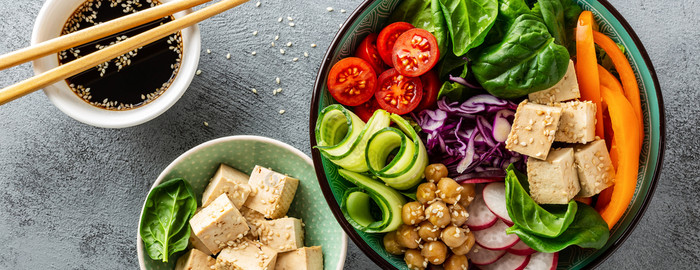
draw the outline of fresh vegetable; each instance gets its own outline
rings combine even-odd
[[[493,25],[498,14],[498,0],[439,0],[442,11],[451,37],[453,53],[457,56],[461,56],[467,53],[470,49],[478,46],[483,42],[486,35]]]
[[[369,120],[376,110],[380,109],[380,107],[378,103],[374,97],[371,98],[366,102],[358,106],[353,107],[352,110],[361,120],[365,122],[369,121]]]
[[[576,30],[576,45],[577,59],[575,68],[582,100],[589,100],[596,104],[596,126],[595,135],[604,139],[603,114],[603,109],[601,105],[600,84],[598,73],[598,67],[594,44],[593,31],[595,24],[593,18],[593,14],[589,11],[584,11],[580,14]]]
[[[495,182],[489,184],[485,186],[482,192],[484,201],[490,211],[494,213],[498,217],[509,226],[513,226],[513,222],[509,216],[508,211],[506,205],[505,190],[505,186],[503,182]]]
[[[360,44],[355,51],[355,56],[364,60],[371,65],[376,74],[381,74],[384,70],[384,63],[379,54],[376,43],[377,39],[377,33],[370,33]]]
[[[393,49],[396,41],[400,35],[409,30],[415,28],[414,26],[409,23],[405,22],[395,22],[385,27],[379,34],[377,38],[377,48],[380,55],[383,61],[388,65],[393,67],[392,57]]]
[[[477,244],[485,248],[493,250],[505,250],[515,245],[519,240],[517,235],[511,234],[507,234],[506,230],[509,226],[499,219],[490,227],[482,230],[478,230],[473,232],[475,236]]]
[[[558,253],[549,253],[537,252],[529,256],[530,260],[528,264],[523,270],[556,270],[558,262]]]
[[[420,77],[423,90],[423,95],[419,104],[413,111],[421,111],[425,109],[432,109],[437,107],[437,103],[438,95],[441,85],[441,83],[436,72],[434,70],[430,70],[421,76]]]
[[[622,86],[615,76],[609,71],[600,65],[598,65],[598,71],[600,83],[601,86],[604,86],[611,90],[621,93],[623,93],[623,89]]]
[[[394,10],[389,20],[391,22],[407,22],[416,27],[427,30],[429,32],[436,38],[439,50],[441,53],[440,57],[443,58],[444,54],[447,50],[450,36],[440,7],[439,0],[404,0]]]
[[[480,266],[480,269],[485,270],[497,270],[506,269],[521,270],[525,268],[528,264],[530,257],[528,256],[523,256],[510,253],[506,253],[505,255],[495,262],[487,265]]]
[[[527,256],[535,253],[538,252],[528,246],[524,242],[520,241],[517,244],[507,250],[507,252],[512,253],[518,255]]]
[[[147,253],[151,259],[167,262],[169,257],[178,252],[186,249],[189,242],[190,228],[188,221],[194,214],[197,208],[197,203],[196,198],[189,183],[185,180],[181,178],[177,178],[166,181],[152,189],[147,198],[144,207],[139,228],[139,232],[144,244]]]
[[[482,194],[477,194],[474,199],[474,200],[468,207],[467,211],[470,215],[467,220],[466,224],[472,231],[482,230],[490,227],[498,221],[498,217],[494,214],[489,209],[485,203]]]
[[[486,48],[474,59],[472,66],[473,73],[478,82],[492,95],[503,98],[516,98],[551,87],[564,77],[567,69],[569,60],[569,54],[566,48],[555,43],[546,26],[539,17],[527,14],[522,14],[515,20],[501,42]]]
[[[495,262],[506,254],[506,250],[490,250],[480,246],[477,243],[472,249],[467,256],[473,264],[478,266],[487,265]]]
[[[392,52],[391,58],[394,68],[401,74],[406,76],[415,77],[423,75],[435,66],[439,59],[440,52],[438,46],[437,41],[431,33],[423,29],[415,28],[407,31],[402,34],[396,39]]]
[[[574,30],[573,30],[576,26],[576,21],[582,11],[582,10],[575,1],[569,0],[538,0],[539,9],[543,19],[551,35],[555,38],[555,42],[570,49],[569,51],[572,55],[575,51]]]
[[[396,69],[392,68],[387,70],[379,76],[379,82],[375,97],[380,107],[385,110],[391,113],[404,114],[411,112],[419,105],[423,94],[423,87],[420,78],[414,77],[408,77],[400,74]]]
[[[369,100],[374,94],[377,83],[377,76],[372,67],[368,62],[360,58],[354,57],[350,57],[339,60],[331,69],[328,75],[327,88],[336,101],[344,105],[351,106],[357,106]]]
[[[341,203],[341,210],[349,222],[357,229],[369,233],[381,233],[395,231],[402,223],[401,213],[402,207],[406,202],[405,198],[395,190],[386,186],[382,183],[372,179],[363,174],[357,173],[343,169],[339,169],[338,174],[359,187],[346,190]],[[381,210],[381,220],[375,221],[370,212],[370,198],[374,201]]]

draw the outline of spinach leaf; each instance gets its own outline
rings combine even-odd
[[[438,94],[438,100],[443,99],[441,98],[446,97],[451,101],[461,101],[463,97],[468,90],[466,86],[455,82],[445,81],[441,87]]]
[[[521,183],[527,183],[526,177],[518,172],[512,164],[507,169],[507,175],[505,180],[506,190],[506,207],[513,222],[521,230],[537,236],[552,238],[561,235],[571,224],[577,211],[577,205],[575,201],[571,200],[567,206],[561,205],[551,205],[546,209],[537,204],[526,191]]]
[[[546,26],[539,18],[530,14],[523,14],[516,18],[501,42],[484,49],[473,62],[472,70],[478,82],[492,95],[502,98],[516,98],[551,87],[562,79],[568,68],[569,54],[566,48],[555,43]]]
[[[438,75],[441,80],[447,80],[448,75],[455,71],[459,68],[463,71],[460,73],[464,73],[463,70],[467,69],[466,65],[468,61],[466,57],[461,57],[455,56],[451,49],[449,47],[445,54],[440,56],[444,56],[443,60],[438,64]]]
[[[576,245],[585,248],[592,248],[599,249],[603,247],[608,240],[610,233],[607,224],[597,212],[591,207],[582,203],[578,203],[578,210],[573,221],[566,231],[557,237],[553,238],[542,237],[530,233],[520,228],[517,224],[507,229],[507,233],[514,233],[526,244],[530,247],[540,252],[544,252],[548,253],[557,252],[569,246]]]
[[[181,178],[175,178],[167,181],[157,186],[149,193],[143,211],[139,231],[149,257],[154,260],[161,260],[166,263],[169,257],[175,253],[187,249],[188,241],[190,235],[189,220],[194,214],[197,208],[197,203],[196,198],[189,183],[185,180]]]
[[[440,6],[448,29],[451,37],[453,52],[456,56],[462,56],[472,48],[479,46],[484,40],[487,34],[493,25],[498,14],[498,0],[439,0]]]
[[[445,23],[445,19],[440,9],[439,0],[403,0],[391,15],[388,22],[407,22],[418,28],[424,29],[434,35],[438,43],[438,47],[441,59],[444,55],[448,48],[449,38],[449,33]]]
[[[555,42],[568,48],[571,54],[575,52],[575,44],[573,43],[574,37],[573,37],[577,19],[582,10],[574,0],[538,0],[538,9],[550,33],[554,37]]]

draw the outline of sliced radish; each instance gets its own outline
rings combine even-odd
[[[547,253],[537,252],[529,256],[530,260],[528,264],[523,270],[554,270],[557,268],[558,258],[558,253]]]
[[[506,254],[506,252],[502,250],[492,250],[486,249],[482,247],[477,244],[473,246],[472,250],[466,255],[474,265],[485,265],[493,263],[500,259],[500,258]]]
[[[519,240],[518,236],[514,234],[507,234],[506,230],[509,226],[502,221],[497,219],[497,222],[492,226],[486,229],[477,231],[473,231],[474,236],[477,243],[483,247],[488,249],[497,250],[505,250],[509,248],[514,246]]]
[[[479,266],[482,270],[502,270],[506,269],[509,270],[513,269],[514,270],[523,270],[527,266],[531,256],[523,256],[517,255],[510,253],[506,253],[505,255],[495,262],[491,264]]]
[[[497,182],[495,183],[491,183],[485,186],[483,190],[483,197],[486,204],[489,209],[497,216],[507,224],[512,227],[513,223],[507,212],[505,194],[505,184],[502,182]]]
[[[509,252],[518,255],[525,256],[530,255],[537,252],[537,251],[529,247],[528,245],[521,241],[519,241],[512,247],[507,250]]]
[[[461,183],[472,184],[490,183],[495,182],[501,182],[505,180],[502,178],[470,178],[472,179],[467,179],[459,181],[458,183],[463,184]]]
[[[477,194],[472,202],[468,207],[467,211],[469,214],[466,224],[470,230],[475,231],[482,230],[490,227],[495,224],[498,219],[498,217],[491,212],[486,205],[481,194]]]

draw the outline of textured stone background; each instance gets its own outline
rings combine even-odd
[[[247,134],[268,136],[289,143],[309,154],[308,113],[313,81],[324,53],[340,25],[361,0],[296,0],[276,1],[264,0],[259,9],[253,1],[201,24],[203,49],[211,49],[211,54],[202,53],[200,67],[203,73],[195,78],[190,88],[178,103],[160,117],[137,127],[116,130],[96,128],[82,124],[68,117],[55,108],[40,91],[0,107],[0,255],[0,269],[138,269],[135,247],[139,211],[148,189],[162,169],[184,151],[207,140],[230,135]],[[700,234],[697,229],[700,218],[699,136],[700,64],[700,3],[694,0],[682,1],[611,0],[636,30],[647,49],[658,73],[666,105],[668,138],[664,167],[653,201],[637,228],[619,250],[601,266],[605,269],[692,269],[700,263]],[[34,0],[0,0],[0,54],[28,46],[33,23],[43,1]],[[345,264],[347,269],[370,269],[377,268],[351,243]],[[32,75],[30,64],[0,72],[0,85],[5,86]],[[276,34],[280,35],[279,45],[291,41],[294,45],[283,55],[268,45]],[[283,93],[272,96],[275,77],[281,77]],[[277,22],[277,18],[293,16],[296,27]],[[257,96],[249,90],[254,87],[260,91]],[[304,51],[309,51],[310,58],[301,57]],[[328,6],[335,8],[334,13],[325,11]],[[233,56],[229,61],[224,57],[228,52]],[[277,113],[281,108],[287,111],[282,116]],[[291,62],[292,57],[300,57],[299,62]],[[249,55],[255,49],[257,56]]]

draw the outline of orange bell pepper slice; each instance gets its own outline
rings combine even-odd
[[[599,81],[598,68],[593,35],[593,29],[595,26],[595,22],[593,18],[593,14],[589,11],[583,11],[580,15],[578,21],[575,35],[576,43],[576,73],[582,100],[588,100],[593,102],[597,106],[596,115],[596,124],[595,135],[604,139],[603,114],[603,109],[601,103],[600,85]]]

